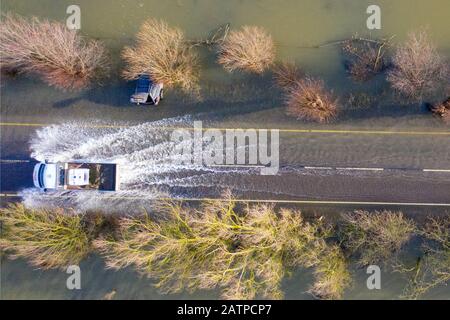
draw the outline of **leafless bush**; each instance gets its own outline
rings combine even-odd
[[[148,19],[141,27],[136,37],[136,45],[133,47],[127,47],[122,51],[122,56],[125,61],[127,66],[123,73],[124,78],[130,80],[136,79],[142,74],[149,74],[154,81],[163,83],[167,86],[179,86],[186,92],[190,93],[198,89],[198,58],[190,45],[185,40],[183,32],[179,29],[169,27],[167,23],[163,21],[154,19]]]
[[[412,269],[402,265],[398,266],[396,271],[409,274],[410,278],[407,286],[404,291],[402,297],[409,299],[418,299],[426,293],[437,286],[448,285],[450,278],[450,215],[448,214],[443,216],[434,218],[429,217],[427,222],[424,227],[420,229],[418,233],[422,236],[424,241],[422,245],[422,250],[423,254]]]
[[[277,299],[282,297],[281,284],[287,270],[298,266],[311,267],[317,264],[326,247],[325,240],[330,230],[320,221],[306,222],[299,211],[287,209],[276,212],[272,205],[259,205],[247,206],[242,210],[237,209],[234,202],[231,198],[229,202],[217,201],[206,202],[197,210],[173,203],[168,203],[162,206],[166,218],[159,220],[146,215],[142,220],[135,217],[121,219],[117,238],[105,237],[95,240],[95,247],[105,256],[107,267],[118,269],[133,265],[140,271],[157,281],[157,286],[164,292],[179,292],[183,290],[211,289],[220,288],[224,299],[252,299],[259,297]]]
[[[91,81],[104,72],[107,67],[107,61],[104,46],[97,41],[86,41],[74,31],[69,29],[62,23],[34,18],[26,19],[19,16],[8,14],[2,17],[0,33],[0,53],[1,57],[0,66],[7,71],[33,73],[37,75],[50,85],[64,89],[81,89],[89,85]]]
[[[90,244],[91,238],[90,230],[85,227],[83,217],[73,212],[60,209],[38,210],[25,208],[22,204],[14,204],[1,210],[0,220],[2,224],[2,236],[0,240],[0,248],[8,253],[10,258],[23,258],[28,259],[32,265],[45,269],[65,267],[72,264],[78,264],[91,250]]]
[[[440,104],[437,105],[432,108],[432,112],[443,119],[445,123],[450,124],[450,97]]]
[[[359,210],[352,213],[342,215],[343,220],[340,226],[340,230],[339,234],[343,245],[348,251],[358,256],[358,264],[363,266],[384,261],[400,250],[403,245],[411,238],[416,229],[415,223],[409,219],[405,218],[401,212],[384,211],[380,212],[377,211],[373,212]]]
[[[293,85],[288,88],[286,95],[287,113],[299,119],[311,120],[322,123],[326,123],[332,120],[337,114],[337,106],[338,102],[331,92],[326,90],[323,81],[307,77],[297,81]]]
[[[315,296],[321,299],[333,300],[342,298],[344,291],[351,283],[351,277],[345,257],[340,247],[336,245],[331,245],[324,253],[314,271],[315,276],[315,280],[309,292]]]
[[[242,30],[230,32],[225,40],[218,46],[218,63],[222,65],[226,70],[231,72],[237,70],[253,72],[258,74],[262,73],[273,64],[275,57],[275,46],[272,37],[263,28],[254,26],[244,26]]]
[[[300,70],[298,66],[293,63],[287,62],[282,62],[276,64],[273,69],[273,77],[277,85],[283,90],[287,90],[293,86],[302,79],[303,75],[302,71]]]
[[[380,41],[368,39],[354,38],[344,42],[342,48],[343,51],[347,57],[348,72],[352,79],[361,82],[367,81],[385,69],[387,65],[386,56],[386,52],[389,42],[386,40],[380,40]]]
[[[393,62],[394,68],[388,73],[388,80],[393,88],[402,95],[414,101],[419,101],[437,91],[443,86],[448,85],[450,72],[448,64],[438,52],[435,46],[430,40],[426,31],[422,31],[410,33],[406,42],[398,47],[393,56]]]

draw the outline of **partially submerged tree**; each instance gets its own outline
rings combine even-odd
[[[359,265],[364,266],[385,261],[395,254],[410,240],[416,229],[415,223],[411,220],[404,217],[402,212],[380,211],[371,212],[360,210],[351,213],[343,214],[339,232],[339,237],[345,249],[357,256]]]
[[[282,62],[277,64],[273,69],[273,77],[275,82],[283,92],[285,103],[287,107],[287,114],[295,117],[299,119],[309,120],[324,123],[330,122],[337,115],[338,109],[338,99],[334,97],[333,93],[325,88],[324,82],[304,75],[302,71],[293,63]]]
[[[355,37],[343,42],[342,50],[345,54],[347,59],[346,63],[348,72],[351,78],[356,81],[363,82],[369,80],[384,70],[388,64],[386,56],[387,49],[389,46],[389,40],[383,40],[365,39]]]
[[[315,276],[315,280],[309,292],[318,298],[332,300],[341,299],[345,290],[351,283],[351,277],[345,257],[341,249],[338,245],[331,245],[324,253],[314,271]]]
[[[282,210],[277,214],[273,207],[264,205],[247,206],[242,212],[236,210],[235,203],[231,199],[227,202],[217,201],[205,203],[199,210],[190,209],[179,204],[169,203],[164,206],[166,218],[158,221],[146,215],[142,219],[125,218],[120,221],[120,230],[115,238],[104,238],[96,241],[95,245],[105,257],[108,267],[117,269],[133,265],[140,271],[157,281],[157,286],[164,292],[178,292],[186,290],[221,288],[222,297],[228,299],[252,299],[256,297],[275,298],[282,298],[281,283],[287,269],[299,266],[310,267],[317,264],[326,246],[324,239],[328,231],[320,221],[310,223],[305,221],[300,212],[293,210]]]
[[[76,31],[68,29],[65,24],[36,18],[26,19],[12,14],[2,15],[0,33],[0,68],[8,72],[29,73],[35,74],[50,85],[58,88],[78,90],[86,87],[94,80],[105,73],[108,67],[105,48],[100,42],[92,40],[88,41],[81,37]]]
[[[442,119],[445,123],[450,124],[450,97],[443,101],[443,102],[432,107],[431,110],[433,113],[434,114]]]
[[[450,71],[448,63],[445,60],[438,52],[435,46],[430,40],[426,31],[423,30],[410,33],[406,42],[398,46],[393,56],[393,68],[388,75],[388,80],[393,88],[401,95],[414,101],[419,101],[437,92],[440,88],[449,84],[450,78]]]
[[[9,258],[23,258],[28,260],[34,266],[45,269],[65,267],[79,263],[91,250],[91,234],[92,230],[85,223],[84,217],[69,210],[57,209],[29,209],[21,204],[13,204],[5,208],[0,210],[1,214],[0,220],[2,225],[2,236],[0,240],[0,248],[7,253]]]
[[[418,232],[424,237],[423,249],[424,255],[418,261],[416,267],[409,269],[404,268],[400,271],[411,273],[411,279],[402,297],[410,299],[418,299],[431,289],[440,285],[448,285],[450,281],[450,215],[445,216],[436,218],[429,218],[428,222],[423,229]]]
[[[241,30],[231,31],[223,42],[220,43],[218,47],[218,63],[222,65],[226,70],[231,72],[236,70],[245,71],[261,74],[273,64],[275,57],[275,46],[272,38],[266,30],[260,27],[252,26],[244,26]]]
[[[148,74],[154,81],[163,83],[167,86],[178,86],[186,92],[190,93],[198,90],[198,57],[192,47],[185,39],[183,32],[177,28],[169,27],[167,23],[161,20],[149,19],[143,23],[136,37],[136,44],[132,47],[127,47],[122,51],[122,56],[126,63],[126,68],[123,73],[124,78],[130,80],[136,79],[142,74]]]
[[[310,120],[321,123],[327,123],[336,117],[338,110],[338,100],[334,96],[332,92],[327,90],[322,80],[307,77],[297,81],[291,86],[287,88],[285,97],[288,115],[294,116],[298,119]]]
[[[303,72],[300,69],[295,63],[289,62],[282,62],[276,64],[273,68],[273,77],[277,86],[282,90],[287,91],[291,88],[296,85],[297,82],[301,80],[304,76]]]

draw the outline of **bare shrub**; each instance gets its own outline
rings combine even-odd
[[[443,102],[442,103],[435,106],[431,109],[433,113],[443,119],[445,123],[450,124],[450,97]]]
[[[275,57],[275,46],[272,38],[266,30],[260,27],[252,26],[244,26],[241,30],[235,31],[231,31],[223,42],[218,45],[218,63],[222,65],[227,71],[231,72],[236,70],[247,71],[259,74],[262,73],[273,64]]]
[[[387,66],[386,52],[389,44],[388,41],[382,40],[378,41],[376,40],[357,38],[347,40],[343,44],[342,49],[347,57],[347,64],[348,72],[351,78],[356,81],[363,82],[369,80],[384,70]]]
[[[450,281],[450,215],[434,218],[429,218],[424,228],[419,230],[419,234],[424,238],[424,242],[422,248],[424,254],[420,258],[415,267],[410,269],[404,268],[399,271],[410,273],[411,277],[409,282],[403,294],[403,298],[414,299],[418,299],[433,288],[442,285],[447,285]]]
[[[342,221],[340,225],[339,236],[343,245],[349,252],[358,256],[358,264],[364,266],[385,261],[400,250],[405,243],[409,241],[416,229],[414,222],[404,217],[402,212],[380,211],[371,212],[359,210],[352,213],[342,214]]]
[[[27,19],[14,15],[8,14],[2,17],[0,32],[0,65],[2,69],[15,72],[35,73],[50,85],[58,88],[78,90],[86,87],[95,79],[107,69],[107,61],[104,47],[99,41],[87,41],[77,34],[76,31],[70,30],[62,23],[34,18]]]
[[[314,79],[309,77],[305,78],[295,82],[295,84],[288,88],[285,99],[286,101],[288,115],[294,116],[298,119],[310,120],[322,123],[330,122],[338,114],[337,106],[338,102],[331,92],[326,90],[323,81]]]
[[[124,78],[130,80],[136,79],[142,74],[148,74],[154,81],[163,83],[167,86],[179,86],[186,92],[190,92],[198,90],[198,59],[197,55],[189,44],[185,40],[183,32],[180,29],[169,27],[167,23],[161,20],[149,19],[143,23],[136,37],[136,43],[134,47],[127,47],[122,51],[122,56],[127,65],[123,73]]]
[[[252,299],[256,297],[263,297],[277,299],[282,297],[281,282],[285,275],[286,269],[301,265],[307,267],[316,265],[326,245],[323,239],[327,231],[320,222],[312,223],[304,221],[300,212],[286,209],[276,214],[272,206],[263,205],[247,206],[241,211],[237,210],[231,198],[229,202],[217,201],[207,202],[198,210],[172,203],[166,203],[163,207],[166,217],[158,221],[146,215],[141,219],[133,218],[123,218],[120,223],[120,230],[115,238],[103,238],[95,241],[95,245],[105,257],[108,267],[117,269],[133,265],[141,272],[156,280],[157,286],[164,292],[173,293],[188,290],[220,288],[224,299]]]
[[[0,248],[8,253],[9,258],[23,258],[28,259],[33,266],[39,267],[45,269],[64,267],[74,264],[78,264],[91,250],[89,230],[85,227],[83,217],[73,212],[60,209],[37,210],[25,208],[23,204],[13,204],[6,208],[1,210],[2,236],[0,240]]]
[[[340,247],[336,245],[331,245],[324,253],[314,271],[315,276],[315,280],[309,292],[320,299],[332,300],[341,299],[345,290],[351,283],[351,277],[345,257]]]
[[[419,101],[429,96],[438,91],[441,87],[449,84],[449,79],[450,72],[448,64],[438,52],[435,46],[430,40],[426,31],[422,31],[410,33],[406,42],[398,47],[395,52],[392,59],[394,67],[388,74],[388,80],[393,88],[402,95],[414,101]]]
[[[288,90],[303,78],[303,74],[299,67],[293,63],[287,62],[282,62],[276,64],[273,69],[273,77],[276,83],[280,88],[284,90]]]

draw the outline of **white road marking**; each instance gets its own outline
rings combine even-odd
[[[382,168],[363,168],[347,167],[339,167],[335,169],[338,170],[347,170],[364,171],[383,171],[386,169]]]
[[[206,167],[228,167],[245,168],[264,168],[267,166],[259,165],[237,165],[219,164],[216,164],[212,165],[206,165]]]
[[[12,160],[4,159],[0,159],[0,163],[29,163],[32,161],[28,160]]]

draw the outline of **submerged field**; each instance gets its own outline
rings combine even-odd
[[[97,85],[79,92],[67,92],[51,88],[37,78],[20,75],[14,78],[1,77],[1,122],[25,124],[21,126],[1,126],[2,159],[47,159],[52,156],[65,160],[82,152],[91,157],[98,156],[92,145],[97,144],[105,151],[104,157],[121,156],[123,161],[141,157],[143,148],[149,153],[143,162],[133,163],[134,176],[127,183],[146,194],[156,185],[170,186],[177,194],[196,196],[217,196],[216,186],[235,188],[236,193],[262,198],[289,199],[305,198],[318,200],[331,199],[373,200],[421,202],[449,202],[447,189],[450,183],[450,174],[416,173],[416,169],[450,169],[450,146],[447,135],[439,135],[450,127],[434,116],[422,105],[407,103],[394,96],[383,74],[363,84],[353,82],[346,73],[341,48],[334,45],[318,46],[358,35],[377,38],[394,36],[393,45],[405,41],[408,32],[427,26],[431,38],[443,56],[450,57],[448,18],[450,3],[445,0],[422,1],[418,0],[376,1],[289,0],[221,1],[172,0],[168,1],[139,0],[117,1],[98,0],[94,1],[81,0],[82,34],[103,41],[109,51],[112,67],[110,76]],[[217,64],[215,50],[200,47],[200,81],[202,100],[196,101],[177,89],[169,89],[162,104],[157,107],[137,107],[129,104],[129,98],[134,89],[134,83],[120,79],[124,64],[119,55],[123,47],[131,44],[142,22],[150,17],[160,18],[184,31],[188,39],[205,39],[210,31],[229,22],[232,29],[247,25],[256,25],[266,28],[274,38],[276,46],[276,61],[293,61],[307,74],[322,78],[340,99],[341,107],[338,117],[329,124],[319,124],[295,119],[286,115],[281,92],[274,84],[270,71],[259,75],[226,72]],[[192,175],[164,167],[165,144],[160,141],[164,135],[148,135],[147,127],[157,127],[174,121],[191,126],[193,120],[203,120],[206,127],[340,130],[344,132],[300,134],[293,132],[280,133],[280,164],[285,167],[276,179],[265,179],[245,170],[235,172],[213,170]],[[219,298],[219,292],[200,291],[193,294],[162,295],[152,285],[152,281],[141,277],[132,268],[116,271],[104,270],[104,261],[94,254],[81,263],[83,287],[81,291],[68,291],[65,285],[67,274],[63,271],[39,271],[22,260],[10,261],[3,256],[1,266],[1,299],[103,299],[108,293],[115,292],[114,299],[198,299]],[[353,286],[345,294],[344,299],[397,299],[408,281],[399,273],[383,272],[383,290],[368,291],[365,284],[366,270],[351,266],[355,278]],[[32,2],[25,0],[3,0],[2,11],[65,21],[67,8],[72,1],[41,0]],[[1,192],[20,191],[30,187],[30,165],[26,164],[25,170],[2,163]],[[283,283],[286,299],[312,299],[306,292],[313,276],[310,270],[299,270]],[[79,144],[77,150],[50,149],[48,141],[36,139],[36,132],[42,124],[63,124],[51,130],[52,140],[69,139],[82,142],[85,136],[91,136],[92,140]],[[310,165],[340,167],[382,167],[390,170],[385,173],[352,174],[331,172],[309,173],[296,168]],[[366,7],[376,3],[382,7],[382,30],[369,32],[366,27]],[[305,213],[331,216],[358,208],[307,205]],[[87,122],[132,126],[119,134],[113,130],[79,130],[76,126]],[[380,130],[417,132],[411,135],[346,134],[344,130]],[[426,213],[439,215],[449,210],[438,208],[413,208],[403,210],[418,219]],[[422,298],[449,299],[448,288],[444,286],[429,292]],[[90,209],[105,205],[98,201],[89,201],[81,196],[76,205]],[[418,248],[413,240],[405,250],[406,261],[414,261]],[[123,143],[115,146],[117,150],[109,150],[109,139],[115,134],[121,136]],[[39,194],[25,192],[25,199],[31,204],[39,202]],[[126,142],[135,136],[145,141],[142,145],[130,146]],[[443,93],[429,102],[436,102],[443,97]]]

